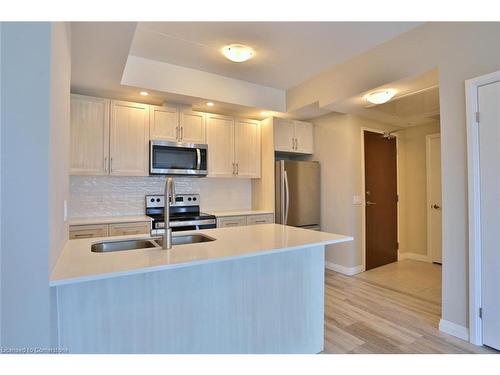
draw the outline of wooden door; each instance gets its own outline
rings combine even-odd
[[[499,228],[500,218],[500,171],[499,167],[500,153],[500,82],[478,87],[478,110],[480,114],[479,131],[480,193],[481,278],[482,330],[483,343],[500,351],[500,232]]]
[[[260,122],[255,120],[237,119],[235,122],[235,151],[236,173],[238,177],[256,178],[260,178],[261,162],[261,151]]]
[[[180,138],[183,143],[206,144],[206,124],[205,113],[201,112],[185,110],[180,112]]]
[[[107,175],[109,162],[109,120],[110,100],[106,99],[72,94],[71,99],[70,130],[70,175]]]
[[[178,141],[179,137],[179,114],[177,108],[165,106],[150,106],[150,138],[156,140]]]
[[[426,136],[426,155],[427,183],[427,238],[428,252],[431,256],[432,262],[442,264],[442,211],[441,188],[441,146],[439,133]]]
[[[313,126],[311,123],[299,121],[294,121],[295,127],[295,152],[309,154],[313,154]]]
[[[208,155],[208,173],[209,177],[233,177],[235,172],[234,151],[234,121],[232,117],[221,115],[211,114],[207,114],[207,133]]]
[[[149,175],[148,163],[149,147],[149,106],[144,104],[119,101],[111,101],[111,108],[110,139],[110,174],[114,175],[131,176],[145,176]]]
[[[279,119],[274,119],[274,133],[275,151],[292,152],[294,151],[295,126],[293,120]]]
[[[388,139],[377,133],[364,131],[365,198],[365,218],[366,271],[367,270],[397,261],[398,240],[397,235],[397,151],[395,138]]]

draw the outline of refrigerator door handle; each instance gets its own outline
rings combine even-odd
[[[285,191],[285,205],[284,216],[284,220],[283,224],[286,225],[288,220],[289,204],[289,188],[287,174],[286,169],[283,174],[284,175]]]

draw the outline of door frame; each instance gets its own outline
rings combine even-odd
[[[479,152],[479,138],[478,123],[476,115],[478,111],[478,91],[479,87],[500,81],[500,70],[492,73],[471,79],[465,81],[467,153],[468,181],[468,237],[469,259],[469,341],[476,345],[483,345],[482,330],[482,322],[479,316],[479,310],[481,306],[481,295],[482,291],[481,280],[482,275],[481,264],[481,232],[480,209],[480,175]]]
[[[427,212],[426,216],[427,218],[427,257],[429,262],[434,262],[434,255],[431,250],[431,243],[430,238],[431,226],[430,222],[431,214],[431,210],[428,208],[431,206],[430,185],[431,174],[430,171],[431,164],[430,155],[430,143],[432,139],[441,138],[441,133],[435,133],[426,135],[426,190]],[[441,206],[442,204],[442,197],[441,199]]]
[[[367,127],[361,127],[360,131],[361,139],[361,189],[362,223],[361,243],[362,251],[362,272],[366,271],[366,197],[365,190],[366,192],[365,181],[365,155],[364,136],[364,132],[367,131],[382,134],[384,134],[385,130],[376,129]],[[397,204],[397,233],[398,245],[400,241],[400,200],[399,202],[400,194],[399,157],[399,134],[393,134],[396,138],[396,167],[397,177],[396,175],[398,201]],[[400,260],[400,251],[398,247],[397,254],[397,259]]]

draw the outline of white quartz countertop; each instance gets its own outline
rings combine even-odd
[[[242,216],[253,215],[271,214],[274,214],[274,211],[270,210],[256,210],[246,209],[242,209],[240,210],[232,210],[210,211],[203,211],[209,214],[214,215],[217,217]]]
[[[103,253],[91,253],[91,244],[105,240],[121,240],[129,238],[145,238],[143,235],[68,240],[53,270],[50,280],[50,286],[56,286],[74,283],[174,268],[183,267],[244,257],[256,256],[269,253],[294,250],[302,248],[352,241],[353,237],[304,229],[276,224],[265,224],[259,225],[201,230],[195,232],[215,238],[215,241],[175,246],[169,250],[154,248]],[[193,232],[183,232],[175,235],[185,235]]]
[[[151,222],[152,218],[148,216],[144,215],[132,215],[128,216],[113,216],[97,217],[75,218],[69,218],[69,225],[86,225],[103,224],[120,223],[143,222]]]

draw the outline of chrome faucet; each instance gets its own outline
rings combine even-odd
[[[172,230],[170,227],[170,204],[175,203],[176,199],[175,188],[174,181],[172,177],[168,177],[165,184],[164,199],[164,220],[165,226],[163,238],[163,249],[172,249]]]

